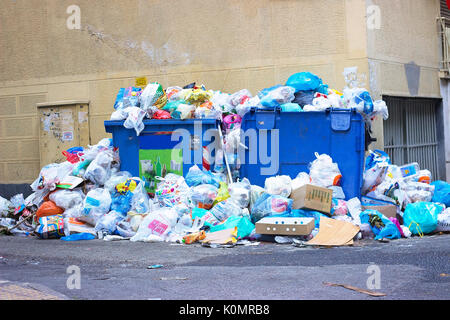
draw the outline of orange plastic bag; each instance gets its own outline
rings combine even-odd
[[[36,213],[37,218],[39,218],[47,216],[51,216],[61,214],[65,211],[61,208],[57,206],[56,205],[53,201],[45,201],[39,208]]]

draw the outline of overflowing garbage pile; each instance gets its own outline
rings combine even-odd
[[[278,85],[262,90],[254,97],[246,88],[232,94],[209,90],[202,86],[170,87],[164,90],[159,83],[151,83],[144,88],[122,88],[118,93],[111,120],[124,120],[124,127],[136,130],[137,136],[143,131],[145,118],[163,121],[167,119],[220,119],[225,139],[222,153],[231,165],[232,175],[226,175],[227,168],[218,161],[209,170],[193,165],[185,177],[171,173],[159,178],[155,193],[150,196],[146,190],[146,181],[120,169],[119,153],[110,139],[103,139],[95,145],[64,150],[67,161],[48,165],[42,168],[38,178],[31,185],[33,193],[25,199],[21,193],[8,200],[0,197],[0,233],[27,236],[37,236],[43,239],[55,238],[67,241],[98,239],[155,242],[201,243],[206,246],[234,245],[262,241],[285,243],[320,245],[349,245],[356,239],[373,238],[377,240],[394,239],[450,230],[450,184],[440,181],[431,182],[431,172],[419,169],[417,164],[400,167],[392,165],[388,155],[381,151],[371,151],[365,162],[363,197],[346,200],[340,187],[341,175],[338,164],[327,154],[316,154],[316,159],[310,163],[309,172],[299,172],[295,178],[284,176],[267,177],[264,187],[254,185],[245,177],[239,177],[236,154],[232,151],[239,142],[239,130],[242,119],[252,108],[265,109],[280,108],[282,112],[314,112],[334,108],[357,109],[369,124],[377,115],[388,118],[387,105],[382,101],[373,101],[366,89],[346,87],[343,93],[328,88],[320,78],[310,73],[299,73],[291,76],[285,85]]]

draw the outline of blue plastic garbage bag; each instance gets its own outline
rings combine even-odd
[[[386,217],[379,212],[375,210],[366,210],[360,213],[360,219],[362,224],[369,224],[372,230],[375,235],[375,240],[379,240],[383,238],[394,239],[400,239],[401,235],[400,231],[394,223]]]
[[[363,91],[357,95],[355,95],[354,99],[355,103],[359,105],[362,101],[364,104],[363,112],[366,114],[371,114],[374,110],[374,104],[371,96],[369,92],[367,91]]]
[[[73,241],[88,240],[92,240],[96,238],[96,236],[90,233],[76,233],[78,234],[74,234],[67,236],[59,238],[64,241]]]
[[[253,224],[265,217],[275,215],[280,215],[288,213],[292,210],[292,206],[293,200],[284,197],[279,195],[271,195],[264,192],[255,202],[252,207],[251,212],[251,219]]]
[[[240,238],[248,237],[252,233],[255,228],[255,226],[248,218],[241,216],[231,216],[228,218],[223,222],[212,227],[211,226],[210,232],[214,232],[222,230],[231,229],[235,227],[237,227],[237,237]]]
[[[133,195],[131,192],[127,192],[126,194],[122,194],[118,192],[116,192],[112,195],[111,200],[112,198],[111,207],[111,211],[116,211],[126,215],[130,210],[131,208],[131,202]]]
[[[287,103],[282,105],[281,106],[281,111],[284,112],[303,112],[303,110],[300,106],[299,104],[295,103]]]
[[[409,228],[410,231],[415,235],[427,234],[433,232],[437,227],[438,219],[438,215],[442,212],[444,208],[440,205],[430,202],[415,202],[407,205],[405,211],[403,215],[403,225]]]
[[[318,91],[318,90],[322,84],[323,86],[322,80],[317,76],[316,75],[309,72],[302,72],[291,75],[286,82],[286,86],[290,86],[295,88],[296,92],[301,91]]]
[[[217,187],[218,188],[220,187],[220,183],[221,181],[219,177],[214,175],[211,171],[204,171],[197,167],[199,166],[194,166],[189,169],[189,170],[185,178],[186,184],[190,187],[194,187],[203,184],[211,184]]]
[[[435,186],[434,194],[432,200],[432,202],[443,203],[446,207],[450,207],[450,184],[446,182],[442,181],[435,181],[430,184],[434,186]]]

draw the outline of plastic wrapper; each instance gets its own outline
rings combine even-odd
[[[251,185],[249,180],[245,177],[242,181],[231,183],[228,188],[230,198],[242,208],[246,208],[249,206],[250,198]]]
[[[71,190],[59,189],[49,194],[49,199],[54,202],[57,206],[62,208],[66,210],[81,204],[82,203],[84,198],[84,194],[81,191],[77,190]]]
[[[144,117],[146,116],[146,112],[143,109],[135,107],[131,107],[124,110],[128,114],[126,119],[123,124],[125,128],[130,129],[135,129],[136,133],[138,137],[142,131],[146,127],[143,123]]]
[[[117,225],[126,218],[126,213],[125,215],[119,212],[115,211],[110,211],[109,213],[104,215],[100,217],[95,226],[95,230],[96,232],[100,232],[108,234],[113,234],[115,233],[117,229]]]
[[[23,211],[25,208],[25,200],[23,196],[23,194],[18,194],[12,197],[11,196],[10,202],[12,206],[14,209],[14,214],[16,215]]]
[[[349,214],[353,219],[357,225],[361,225],[360,214],[362,211],[362,206],[360,201],[359,198],[353,198],[349,200],[348,200],[346,204],[347,204],[348,212]]]
[[[326,98],[322,97],[317,97],[319,98],[314,98],[312,104],[310,105],[306,105],[303,107],[303,111],[307,112],[311,112],[324,111],[332,107],[332,105],[330,101]]]
[[[187,89],[185,94],[184,95],[184,100],[188,102],[189,103],[199,105],[205,102],[210,100],[213,96],[213,91],[209,90],[208,91],[201,89]]]
[[[149,213],[142,221],[136,233],[136,234],[129,240],[133,242],[140,241],[153,241],[155,236],[161,240],[159,241],[164,241],[171,230],[176,224],[171,217],[174,213],[176,215],[173,209],[168,208],[165,208]]]
[[[158,109],[162,109],[167,102],[167,98],[166,94],[163,89],[162,85],[156,82],[147,85],[143,91],[140,96],[140,107],[145,110],[155,105]]]
[[[263,107],[272,108],[280,107],[281,105],[292,102],[295,98],[294,94],[296,90],[292,87],[288,86],[282,86],[268,92],[267,94],[262,97],[260,102]]]
[[[291,177],[285,175],[283,176],[270,177],[265,180],[265,188],[269,194],[274,195],[279,195],[286,198],[290,196],[292,190],[291,187]]]
[[[251,185],[250,192],[250,197],[249,206],[250,210],[251,210],[254,204],[260,196],[262,196],[266,191],[265,189],[259,186],[255,185]]]
[[[260,108],[262,107],[259,96],[255,96],[251,98],[246,100],[242,103],[241,103],[236,106],[235,107],[236,113],[242,118],[244,117],[246,113],[248,113],[251,109],[252,108]]]
[[[331,210],[331,214],[335,216],[344,216],[348,214],[349,212],[346,201],[344,200],[333,199],[332,202]]]
[[[235,114],[230,114],[223,117],[223,125],[227,131],[229,131],[235,129],[239,129],[241,126],[242,119],[239,115]]]
[[[55,163],[44,166],[41,170],[38,178],[30,185],[33,191],[44,190],[47,192],[55,190],[58,183],[67,176],[71,174],[75,165],[67,161],[60,163]]]
[[[202,208],[209,210],[211,208],[218,193],[218,188],[212,185],[208,184],[203,184],[192,188],[190,196],[191,201],[195,207]]]
[[[253,223],[255,223],[261,219],[267,216],[272,215],[278,215],[290,212],[292,207],[293,200],[284,197],[279,195],[271,195],[267,193],[264,193],[257,199],[252,207],[251,212],[251,218]]]
[[[422,202],[429,202],[432,200],[434,192],[435,187],[433,185],[429,185],[424,183],[416,182],[409,182],[404,184],[400,184],[401,189],[407,194],[408,200],[409,203]]]
[[[343,93],[344,105],[348,108],[355,109],[359,112],[367,115],[371,114],[374,110],[374,104],[369,92],[363,88],[350,88],[345,88]]]
[[[155,191],[155,196],[158,202],[161,206],[172,207],[178,204],[184,203],[188,203],[187,196],[189,191],[189,187],[185,181],[184,177],[174,174],[167,174],[163,179],[162,177],[161,182],[159,182]]]
[[[229,99],[230,104],[234,107],[239,106],[237,105],[242,104],[246,101],[253,97],[250,91],[246,89],[243,89],[239,91],[234,93],[230,96],[230,101]]]
[[[142,89],[137,87],[130,87],[126,88],[120,88],[118,93],[116,97],[116,100],[114,105],[114,109],[118,110],[123,109],[127,107],[134,106],[139,107],[139,97],[141,93]]]
[[[231,198],[228,199],[220,202],[213,207],[210,211],[217,219],[220,222],[225,221],[228,217],[233,216],[242,216],[242,209],[240,205],[234,200]]]
[[[88,192],[83,202],[83,214],[80,219],[89,223],[95,225],[99,218],[110,211],[111,202],[112,202],[110,194],[107,190],[101,188],[97,188]]]
[[[40,238],[45,239],[58,239],[65,236],[64,227],[64,219],[62,215],[54,215],[50,216],[45,216],[38,219],[38,225],[35,231]]]
[[[220,186],[218,192],[218,193],[214,201],[214,205],[231,197],[230,196],[228,189],[228,185],[224,182],[220,182]]]
[[[89,180],[97,185],[102,186],[104,185],[106,181],[110,178],[111,174],[111,169],[112,163],[114,159],[112,152],[110,150],[106,150],[99,153],[93,161],[89,165],[86,170],[84,174],[84,179]]]
[[[133,176],[127,171],[121,171],[111,175],[109,179],[105,182],[104,187],[107,190],[112,194],[116,191],[116,186],[122,183],[124,183]]]
[[[173,87],[169,87],[165,90],[168,101],[168,103],[179,100],[179,93],[184,89],[178,86],[171,86]]]
[[[186,119],[190,119],[194,118],[195,106],[191,104],[179,104],[176,110],[172,112],[172,117],[175,119],[182,119],[182,120]]]
[[[310,165],[310,171],[311,183],[317,186],[326,188],[332,186],[339,186],[342,176],[337,164],[333,162],[332,158],[325,154],[320,155],[317,153],[315,153],[316,159]]]

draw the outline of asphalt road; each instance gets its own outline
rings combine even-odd
[[[188,299],[199,300],[309,300],[313,299],[352,300],[379,299],[450,300],[450,235],[446,234],[397,240],[386,243],[370,241],[360,241],[349,247],[321,248],[312,247],[300,248],[287,244],[261,243],[257,246],[238,246],[231,248],[206,248],[198,244],[186,245],[163,243],[132,243],[128,241],[108,242],[101,240],[66,242],[59,240],[42,240],[31,238],[0,236],[0,281],[25,282],[45,287],[70,299],[133,299],[146,300],[151,299],[174,300]],[[374,297],[341,287],[326,286],[322,282],[327,282],[350,285],[368,290],[367,281],[373,274],[367,270],[374,263],[379,269],[379,289],[373,290],[387,295],[383,297]],[[80,268],[80,289],[69,289],[67,268],[74,265]],[[158,269],[147,269],[147,265],[164,265]]]

